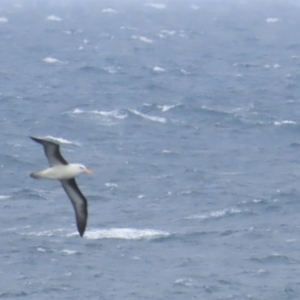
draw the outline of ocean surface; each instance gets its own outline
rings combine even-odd
[[[173,0],[148,2],[144,0],[1,0],[0,5],[0,183],[0,299],[85,299],[118,300],[257,299],[272,300],[299,299],[300,285],[300,2],[288,0]],[[32,180],[28,174],[48,167],[42,147],[31,140],[29,136],[45,137],[61,143],[61,152],[68,161],[82,163],[94,171],[94,176],[79,176],[76,181],[89,202],[89,220],[84,238],[78,236],[73,208],[58,181]]]

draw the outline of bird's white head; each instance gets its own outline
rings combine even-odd
[[[89,174],[93,174],[93,172],[85,167],[84,165],[80,164],[72,164],[72,168],[73,167],[75,172],[79,175],[84,173]]]

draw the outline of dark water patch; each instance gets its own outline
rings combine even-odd
[[[0,293],[0,298],[5,299],[17,298],[21,298],[29,296],[29,295],[31,295],[26,292],[22,291],[18,291],[12,290],[13,291],[8,291]]]
[[[250,258],[250,261],[256,262],[262,264],[271,265],[275,265],[279,264],[279,265],[283,264],[284,265],[295,264],[299,264],[300,262],[298,259],[288,257],[288,256],[275,253],[273,254],[267,255],[263,257],[256,257],[254,256]]]
[[[48,200],[48,199],[45,195],[44,197],[44,192],[36,190],[28,189],[25,188],[17,191],[13,193],[13,198],[18,199],[28,199],[28,198],[32,200]]]

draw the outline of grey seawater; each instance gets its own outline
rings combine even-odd
[[[1,179],[0,202],[0,299],[194,299],[299,299],[299,275],[300,145],[299,96],[300,60],[299,22],[300,4],[296,1],[205,0],[169,1],[71,1],[3,0],[0,4],[1,61],[0,66],[0,175]],[[29,135],[51,138],[61,143],[62,153],[69,162],[82,162],[94,171],[94,176],[82,176],[76,181],[89,202],[89,220],[84,238],[80,238],[76,230],[73,208],[58,182],[31,179],[28,174],[48,166],[41,146],[31,141]]]

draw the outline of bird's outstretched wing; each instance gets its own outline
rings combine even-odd
[[[72,203],[75,211],[78,231],[81,237],[83,236],[86,227],[88,215],[87,205],[87,201],[84,195],[83,195],[78,187],[74,178],[66,180],[61,180],[61,183],[64,189]]]
[[[46,140],[34,137],[30,137],[31,139],[40,144],[43,145],[45,154],[48,160],[50,167],[52,167],[58,165],[67,165],[68,163],[63,157],[60,152],[59,146],[60,145],[53,142]]]

